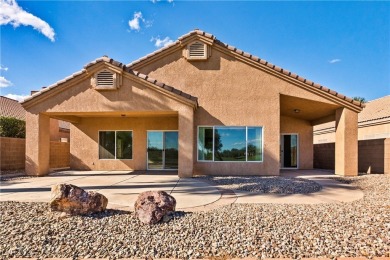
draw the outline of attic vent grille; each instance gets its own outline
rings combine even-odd
[[[197,42],[192,44],[189,47],[189,57],[192,58],[205,58],[206,56],[205,49],[205,45],[202,43]]]
[[[111,86],[111,88],[114,84],[114,74],[108,71],[102,71],[97,74],[97,85],[100,86]]]

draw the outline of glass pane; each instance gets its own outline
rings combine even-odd
[[[148,132],[148,169],[163,169],[163,132]]]
[[[211,127],[199,127],[198,140],[198,160],[212,160],[213,142],[213,128]]]
[[[247,138],[248,138],[247,143],[247,161],[262,161],[262,128],[260,127],[248,127]]]
[[[214,135],[214,161],[246,161],[246,127],[216,127]]]
[[[99,133],[99,159],[115,159],[115,131],[102,131],[100,132]]]
[[[297,135],[283,135],[283,143],[282,147],[283,161],[283,167],[286,168],[296,168],[297,166]]]
[[[290,164],[291,162],[291,167],[297,167],[297,135],[291,135],[291,160]]]
[[[165,169],[178,169],[178,132],[165,132]]]
[[[116,134],[116,146],[117,148],[116,159],[132,159],[132,132],[130,131],[117,131]]]

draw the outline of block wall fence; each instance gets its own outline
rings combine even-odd
[[[0,167],[2,171],[11,170],[24,170],[25,166],[25,139],[20,138],[16,138],[0,137]],[[70,153],[70,145],[68,142],[64,142],[50,141],[50,168],[64,168],[69,167]]]
[[[358,141],[358,168],[359,172],[370,173],[381,173],[390,174],[390,138],[386,138],[384,139],[362,140]],[[321,169],[330,169],[334,170],[335,164],[335,143],[325,143],[321,144],[314,144],[314,168]]]

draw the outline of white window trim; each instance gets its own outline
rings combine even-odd
[[[263,163],[264,161],[264,126],[234,126],[214,125],[198,125],[197,128],[197,141],[196,145],[197,155],[197,162],[218,163]],[[215,129],[216,127],[237,128],[245,128],[246,134],[246,161],[215,161],[214,154],[214,147],[215,133]],[[253,127],[261,128],[261,134],[262,138],[261,140],[262,156],[262,160],[260,161],[247,161],[247,156],[248,138],[247,133],[248,135],[248,128],[250,128]],[[208,127],[213,129],[213,139],[212,160],[199,160],[199,151],[198,147],[199,139],[199,128],[201,127]]]
[[[117,159],[116,156],[117,150],[117,146],[116,133],[119,132],[131,132],[132,138],[132,147],[133,145],[134,136],[133,134],[133,130],[98,130],[98,160],[133,160],[133,147],[132,150],[131,159]],[[100,143],[100,132],[115,132],[115,158],[111,159],[101,159],[99,155]]]

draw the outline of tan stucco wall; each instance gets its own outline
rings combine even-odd
[[[89,170],[146,170],[146,164],[147,136],[147,130],[178,130],[178,119],[170,117],[161,117],[159,118],[83,118],[80,123],[71,126],[72,137],[70,140],[70,164],[72,169]],[[132,130],[133,140],[133,160],[99,160],[99,147],[98,130]]]
[[[197,61],[189,62],[183,58],[180,51],[174,53],[143,68],[137,68],[142,72],[184,91],[199,98],[199,107],[195,114],[195,121],[194,140],[197,140],[197,126],[204,125],[249,126],[264,126],[264,163],[222,163],[197,162],[195,157],[195,174],[251,174],[274,175],[279,174],[280,138],[280,94],[290,95],[331,104],[330,101],[306,91],[283,80],[244,63],[213,48],[209,61]],[[313,157],[306,154],[303,158],[302,166],[310,168],[311,164],[306,161]],[[312,132],[310,137],[305,144],[305,138],[301,138],[304,147],[312,144]],[[193,148],[196,149],[196,141]]]
[[[366,126],[359,126],[358,129],[358,140],[369,140],[374,139],[389,138],[390,136],[390,122],[385,124]],[[331,129],[329,133],[314,134],[314,144],[325,143],[330,143],[335,142],[335,132],[334,128],[332,129]],[[318,126],[318,129],[321,129],[321,126]]]
[[[313,169],[313,137],[312,139],[313,128],[310,123],[310,122],[289,117],[281,116],[281,134],[298,134],[299,144],[299,152],[298,150],[299,163],[298,165],[299,169]]]
[[[69,143],[70,136],[70,132],[68,132],[64,131],[59,128],[59,121],[56,119],[52,119],[51,117],[50,122],[50,140],[53,141],[61,141],[61,138],[67,138],[67,139]]]
[[[359,127],[358,132],[358,139],[361,140],[377,139],[384,138],[390,138],[390,122],[386,124],[385,124],[364,127]]]
[[[341,108],[336,111],[336,115],[335,152],[335,174],[339,175],[348,176],[358,176],[358,143],[357,139],[358,131],[357,125],[358,115],[357,113],[345,108]]]

